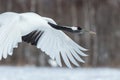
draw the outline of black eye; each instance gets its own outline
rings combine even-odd
[[[78,30],[82,30],[82,28],[81,27],[77,27]]]

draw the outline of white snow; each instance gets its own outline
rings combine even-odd
[[[49,68],[45,67],[47,68],[35,67],[28,67],[30,66],[24,67],[20,67],[4,66],[0,66],[0,80],[120,80],[120,69],[106,68],[79,68],[74,69],[58,68]]]

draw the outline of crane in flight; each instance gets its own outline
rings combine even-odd
[[[56,23],[53,19],[47,17],[43,17],[35,13],[31,12],[21,13],[9,12],[7,12],[0,14],[0,60],[1,60],[3,56],[3,58],[7,58],[7,55],[12,55],[13,53],[13,49],[18,47],[18,43],[21,43],[22,41],[32,44],[30,45],[35,45],[36,47],[40,49],[48,55],[53,59],[56,60],[57,64],[60,66],[62,66],[61,60],[61,56],[64,62],[68,67],[72,67],[71,64],[72,63],[77,66],[79,66],[78,62],[77,61],[83,62],[84,64],[84,60],[79,57],[82,56],[88,56],[81,51],[86,51],[88,50],[82,47],[76,43],[66,35],[63,31],[66,31],[74,33],[78,33],[82,32],[83,29],[81,27],[77,27],[61,26]]]

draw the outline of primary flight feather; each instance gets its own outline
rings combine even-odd
[[[71,61],[74,65],[79,66],[79,65],[77,62],[77,61],[84,62],[80,57],[81,56],[87,56],[81,51],[86,51],[86,49],[82,47],[77,44],[65,34],[62,30],[68,31],[70,32],[74,32],[76,33],[81,32],[82,29],[79,27],[75,27],[61,26],[57,25],[57,24],[53,19],[45,17],[43,17],[37,14],[32,12],[22,13],[9,12],[5,12],[5,13],[0,14],[0,59],[8,57],[6,56],[8,55],[12,55],[13,51],[13,47],[14,48],[18,47],[18,43],[19,43],[23,41],[28,42],[26,43],[31,43],[31,45],[35,45],[36,46],[48,55],[53,59],[56,60],[57,64],[60,66],[62,66],[61,60],[61,56],[65,64],[69,67],[71,67],[71,63],[70,63]]]

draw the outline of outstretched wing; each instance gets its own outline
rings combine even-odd
[[[6,58],[7,56],[7,54],[12,55],[13,51],[13,47],[14,48],[18,46],[18,42],[21,42],[22,41],[21,37],[21,33],[18,27],[16,27],[16,24],[19,19],[19,16],[14,13],[3,13],[5,14],[1,14],[0,17],[0,60],[2,57]]]
[[[48,28],[44,29],[42,31],[42,29],[38,31],[34,31],[27,35],[22,37],[22,39],[26,42],[30,43],[37,46],[37,48],[39,48],[53,59],[55,59],[58,65],[61,66],[62,66],[61,60],[61,56],[63,60],[68,67],[72,67],[70,63],[71,62],[77,66],[79,66],[79,63],[78,65],[77,61],[84,62],[80,57],[80,55],[82,56],[86,56],[86,54],[85,54],[81,51],[86,51],[86,49],[82,47],[77,44],[64,33],[62,31],[51,28]]]
[[[68,67],[71,67],[70,61],[77,66],[79,66],[77,62],[75,61],[77,60],[81,62],[85,62],[80,58],[80,56],[78,55],[85,56],[87,55],[85,54],[81,51],[86,51],[86,49],[82,47],[77,44],[64,33],[61,31],[60,30],[50,29],[51,30],[46,30],[38,41],[37,46],[37,48],[41,48],[42,52],[43,51],[51,57],[51,58],[56,60],[56,62],[60,65],[58,66],[62,66],[61,61],[61,57],[59,56],[62,56],[62,58],[65,63]]]

